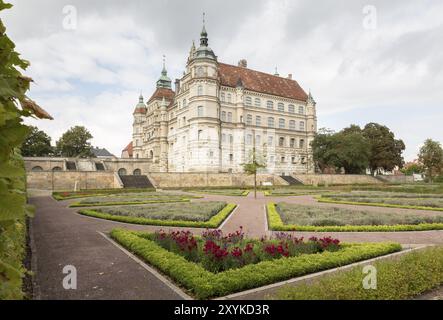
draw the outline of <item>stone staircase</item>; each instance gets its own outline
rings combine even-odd
[[[124,188],[154,188],[154,186],[146,175],[120,175],[120,178]]]
[[[302,185],[303,183],[299,180],[293,177],[294,176],[281,175],[280,177],[287,182],[288,182],[289,185]]]

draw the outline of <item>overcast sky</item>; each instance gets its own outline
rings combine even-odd
[[[310,88],[316,100],[319,126],[338,130],[353,123],[363,125],[369,122],[376,122],[387,125],[406,145],[405,160],[414,160],[419,147],[427,137],[443,141],[443,0],[419,0],[366,1],[352,0],[317,1],[301,0],[200,1],[72,0],[9,0],[15,7],[1,13],[9,35],[15,42],[18,50],[32,64],[25,73],[35,80],[29,95],[50,113],[56,120],[27,121],[44,130],[55,140],[72,125],[85,125],[94,136],[93,145],[106,148],[118,156],[131,139],[132,112],[141,90],[146,98],[152,94],[162,66],[162,55],[166,54],[167,71],[172,79],[180,76],[184,70],[187,56],[193,39],[198,42],[202,21],[202,11],[206,12],[206,25],[209,36],[209,44],[221,62],[235,64],[244,57],[252,69],[273,73],[276,65],[281,76],[291,73],[307,92]],[[76,28],[72,30],[72,9],[66,5],[73,5],[77,12]]]

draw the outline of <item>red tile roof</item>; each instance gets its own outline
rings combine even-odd
[[[133,155],[133,142],[131,141],[125,148],[122,152],[126,152],[124,151],[128,152],[129,157],[132,157]]]
[[[307,97],[308,97],[306,93],[295,80],[289,79],[249,69],[244,67],[240,67],[222,63],[219,63],[219,71],[221,83],[222,85],[230,87],[236,87],[240,77],[244,88],[248,90],[297,100],[306,101]]]
[[[172,89],[165,88],[161,88],[161,86],[159,89],[158,87],[150,98],[147,103],[149,103],[156,99],[160,99],[160,101],[163,97],[169,102],[174,99],[175,93]]]

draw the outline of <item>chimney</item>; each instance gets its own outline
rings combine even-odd
[[[245,59],[241,59],[240,61],[239,59],[238,66],[240,67],[247,68],[247,60]]]
[[[292,81],[292,74],[288,74],[287,79],[291,79]]]
[[[178,93],[179,93],[180,89],[180,79],[175,79],[175,92]]]

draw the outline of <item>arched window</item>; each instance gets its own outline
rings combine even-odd
[[[247,106],[251,106],[252,104],[252,98],[249,96],[248,95],[245,99],[245,103]]]
[[[198,106],[198,117],[203,117],[204,115],[204,107],[202,106]]]
[[[283,112],[284,112],[284,104],[282,103],[278,103],[278,111]]]
[[[223,102],[225,102],[225,93],[223,92],[221,92],[220,96],[220,100]]]
[[[268,120],[268,127],[274,127],[274,118],[273,117],[269,117]]]
[[[251,114],[247,114],[246,123],[248,125],[252,125],[252,116]]]
[[[154,154],[153,156],[153,152],[151,149],[149,152],[149,157],[152,158],[153,158]]]
[[[221,119],[222,121],[226,121],[226,111],[222,111],[221,114]]]
[[[297,129],[295,128],[296,124],[295,126],[295,120],[290,120],[289,123],[289,129],[293,130]]]
[[[279,120],[279,128],[285,128],[285,119],[281,118]]]
[[[299,147],[302,148],[304,148],[305,144],[305,140],[304,139],[300,139],[299,143]]]
[[[227,102],[230,103],[231,103],[232,98],[231,94],[227,94]]]
[[[133,175],[141,175],[141,170],[140,169],[136,169],[133,171]]]
[[[273,102],[269,100],[267,102],[267,109],[272,110],[273,110]]]
[[[198,140],[201,140],[203,135],[203,130],[198,130]]]
[[[197,95],[203,95],[203,89],[202,85],[199,85],[197,88]]]
[[[62,168],[58,166],[56,166],[52,168],[52,171],[62,171]]]
[[[261,116],[256,116],[256,126],[261,126]]]
[[[118,175],[121,176],[123,176],[127,174],[127,172],[125,168],[120,168],[118,171]]]
[[[261,102],[260,98],[255,98],[254,103],[254,104],[256,107],[260,107],[261,106]]]
[[[285,139],[284,137],[280,137],[279,140],[279,147],[284,147]]]
[[[303,106],[299,106],[299,114],[304,114],[305,112],[304,107]]]
[[[289,106],[288,104],[288,112],[291,113],[295,113],[295,109],[294,105],[290,104]]]
[[[228,112],[227,117],[227,122],[232,122],[232,112]]]
[[[305,122],[304,121],[300,121],[300,128],[298,128],[302,131],[306,130],[305,129]]]
[[[40,166],[35,166],[30,170],[35,172],[42,171],[43,171],[43,168]]]

